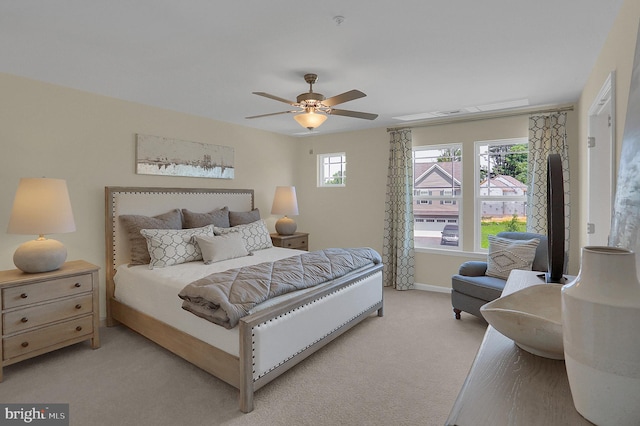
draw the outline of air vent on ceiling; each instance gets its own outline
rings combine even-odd
[[[521,100],[509,101],[462,108],[450,110],[437,111],[425,113],[421,113],[394,117],[394,119],[405,121],[412,121],[439,118],[443,118],[461,115],[501,110],[527,106],[529,105],[528,99],[523,99]]]

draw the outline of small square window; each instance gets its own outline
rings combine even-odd
[[[346,153],[332,153],[328,154],[318,154],[318,187],[342,187],[346,186]]]

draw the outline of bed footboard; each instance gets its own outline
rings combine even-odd
[[[240,323],[240,376],[240,408],[244,413],[253,410],[253,392],[266,384],[316,351],[376,311],[382,316],[383,302],[382,287],[382,265],[376,265],[362,272],[344,277],[294,301],[289,301],[269,312],[260,312],[243,318]]]

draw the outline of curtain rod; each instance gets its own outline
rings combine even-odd
[[[520,109],[508,110],[500,112],[493,112],[482,114],[468,115],[456,117],[443,118],[426,121],[422,121],[411,124],[387,128],[387,132],[406,129],[427,127],[439,125],[466,122],[517,116],[523,115],[544,114],[548,114],[557,112],[574,111],[574,104],[567,104],[554,107],[550,106],[542,108],[540,107],[535,107]]]

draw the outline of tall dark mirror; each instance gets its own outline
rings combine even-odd
[[[545,277],[546,282],[551,283],[561,283],[565,281],[563,277],[565,260],[565,227],[564,204],[564,185],[563,178],[562,161],[559,154],[549,154],[547,164],[547,221],[548,243],[548,271]]]

